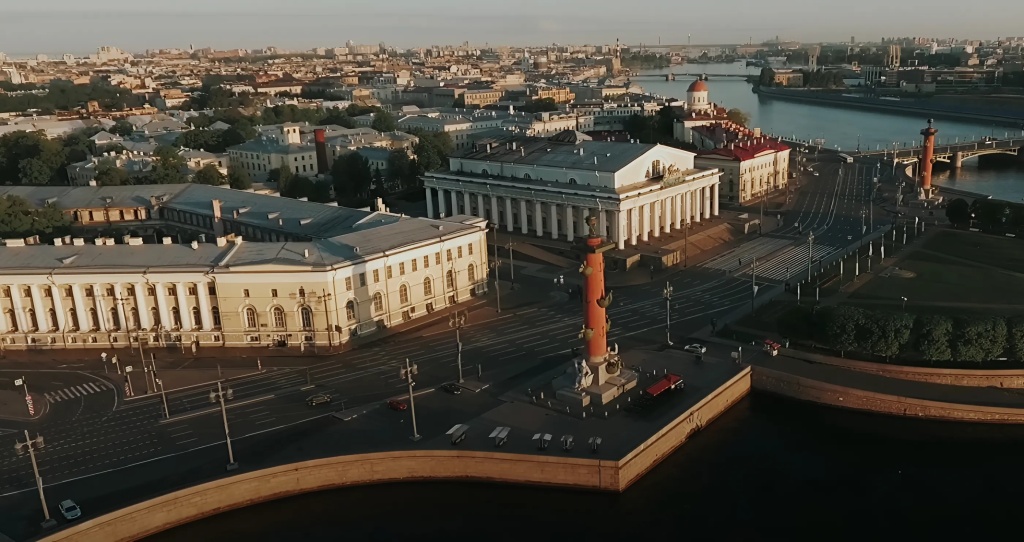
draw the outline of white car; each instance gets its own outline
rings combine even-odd
[[[707,348],[703,345],[697,344],[692,344],[684,347],[684,351],[691,353],[698,354],[702,354],[706,353]]]
[[[69,499],[59,503],[59,509],[61,513],[67,520],[71,520],[79,518],[81,515],[81,510],[75,502]]]
[[[819,172],[815,171],[813,173],[814,176],[818,176],[820,175]]]

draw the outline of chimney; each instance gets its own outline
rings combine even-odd
[[[308,248],[303,250],[303,257],[304,259],[308,259],[309,257],[309,250]]]
[[[73,238],[72,241],[72,245],[75,246],[84,246],[84,238]]]
[[[54,238],[53,242],[54,246],[61,246],[63,245],[63,241],[62,239],[58,237],[59,238]]]
[[[161,240],[161,244],[168,245],[172,244],[172,238],[168,236],[164,236]]]
[[[214,235],[218,236],[223,235],[222,208],[221,210],[222,202],[217,199],[213,199],[211,202],[213,214],[213,225]]]
[[[192,240],[194,241],[191,241],[190,245],[193,250],[197,250],[199,246],[199,245],[198,241]]]
[[[325,129],[318,128],[314,130],[314,134],[318,173],[321,174],[327,174],[329,169],[325,134]]]
[[[226,238],[222,236],[218,236],[216,239],[216,246],[221,247],[223,247],[227,245],[227,240]]]

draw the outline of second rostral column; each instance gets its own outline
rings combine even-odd
[[[584,254],[584,260],[580,269],[583,280],[584,327],[581,334],[585,342],[585,361],[593,377],[592,385],[599,386],[606,383],[608,377],[617,374],[620,368],[616,353],[609,353],[607,336],[610,323],[606,311],[612,300],[612,294],[605,289],[605,268],[604,253],[614,248],[614,244],[607,241],[597,233],[597,218],[590,215],[587,219],[590,232],[580,247]]]

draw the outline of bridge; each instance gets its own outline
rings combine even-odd
[[[956,168],[961,168],[964,160],[974,157],[987,154],[1000,154],[1019,155],[1020,148],[1024,146],[1024,136],[1005,139],[984,138],[979,140],[934,146],[934,156],[936,160],[951,163]],[[887,160],[908,161],[919,159],[922,154],[922,147],[918,147],[870,150],[857,153],[848,153],[852,156],[861,157],[879,156]]]
[[[745,79],[749,75],[741,74],[726,74],[706,73],[703,72],[699,73],[680,73],[658,74],[652,74],[632,75],[629,79],[662,79],[668,81],[672,81],[678,79],[683,79],[683,80],[705,76],[709,78],[736,78]]]

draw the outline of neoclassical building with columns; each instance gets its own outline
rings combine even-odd
[[[18,349],[138,346],[285,346],[317,348],[334,345],[456,305],[484,292],[487,273],[486,220],[466,215],[435,219],[411,218],[387,212],[369,212],[199,185],[167,185],[159,187],[41,187],[7,191],[37,202],[44,201],[74,213],[74,235],[43,243],[37,238],[3,240],[0,249],[0,348]],[[117,216],[101,223],[105,233],[122,221],[130,232],[154,227],[167,234],[129,233],[117,238],[101,236],[91,225],[93,212],[111,216],[115,207]]]
[[[571,241],[588,233],[586,216],[597,216],[599,233],[617,244],[619,250],[719,214],[719,170],[694,168],[694,153],[661,145],[595,141],[580,132],[566,131],[549,138],[530,138],[512,135],[479,142],[475,146],[449,158],[449,170],[428,173],[423,177],[427,198],[427,210],[430,217],[465,214],[489,219],[495,228]]]

